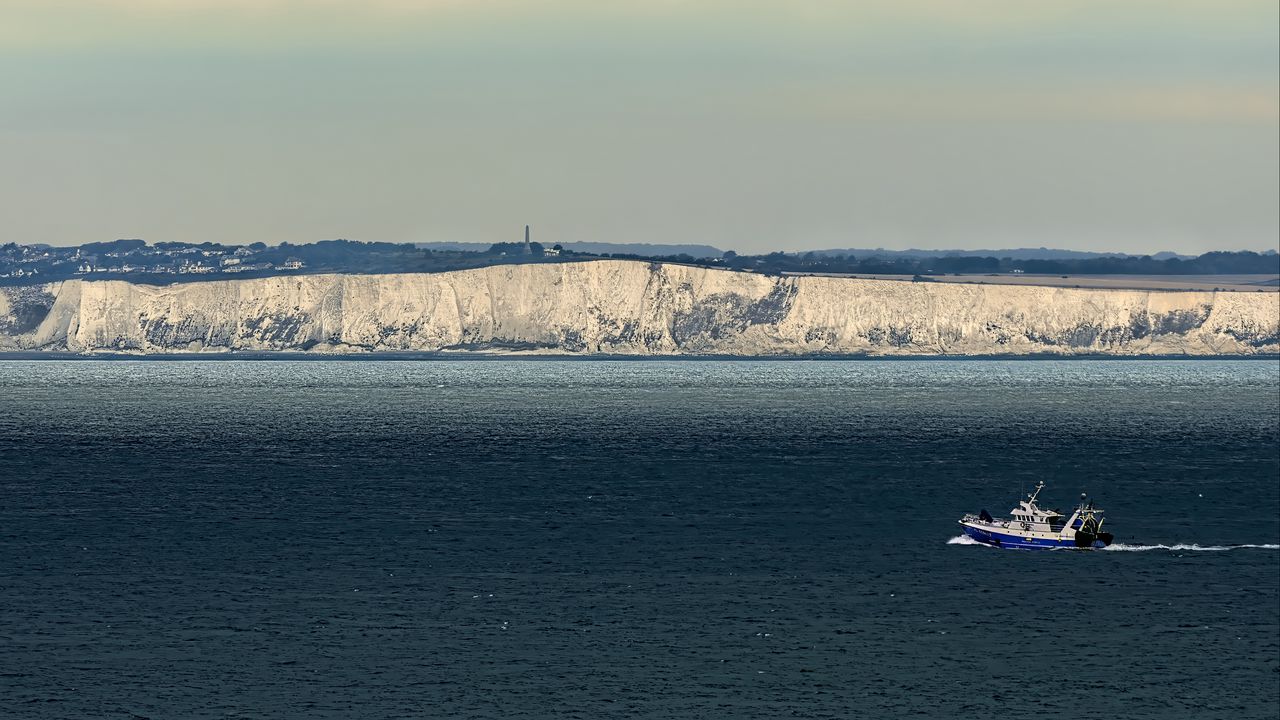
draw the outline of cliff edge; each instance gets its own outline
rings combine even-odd
[[[68,281],[37,286],[0,288],[0,350],[151,353],[253,351],[361,352],[463,350],[572,354],[781,356],[815,354],[915,355],[1254,355],[1280,352],[1280,300],[1275,293],[1138,291],[889,281],[823,277],[783,277],[623,260],[574,263],[507,265],[433,274],[309,275],[148,286],[119,281]]]

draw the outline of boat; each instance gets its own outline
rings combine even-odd
[[[967,536],[980,543],[996,547],[1014,549],[1045,549],[1064,548],[1087,549],[1106,547],[1114,541],[1113,533],[1101,531],[1104,521],[1103,512],[1082,492],[1079,504],[1068,518],[1058,511],[1039,507],[1036,501],[1045,484],[1042,480],[1033,491],[1012,510],[1008,519],[994,518],[984,509],[977,515],[967,514],[959,522]]]

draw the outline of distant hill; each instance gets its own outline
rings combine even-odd
[[[696,244],[667,244],[571,242],[563,243],[563,247],[571,251],[596,254],[613,254],[620,253],[647,256],[662,256],[686,254],[696,258],[722,256],[724,251],[713,246]]]
[[[566,242],[561,244],[564,249],[575,252],[599,255],[610,254],[622,254],[646,256],[665,256],[686,254],[696,258],[710,257],[717,258],[723,255],[723,251],[712,246],[696,244],[663,244],[588,242]],[[461,251],[468,252],[483,252],[489,249],[490,243],[444,242],[416,243],[417,248],[436,250]]]
[[[80,277],[87,280],[122,279],[137,283],[158,284],[204,280],[308,274],[432,273],[509,264],[569,262],[604,258],[674,262],[766,274],[873,274],[930,276],[944,274],[1001,273],[1076,275],[1280,275],[1280,256],[1276,252],[1214,251],[1192,258],[1163,253],[1153,257],[1040,249],[953,251],[830,250],[808,253],[778,252],[756,255],[727,254],[708,244],[566,243],[565,252],[549,252],[541,243],[434,243],[416,246],[408,243],[365,242],[339,239],[297,245],[285,242],[273,247],[260,242],[242,246],[213,243],[160,242],[150,246],[142,239],[117,239],[72,247],[0,244],[0,286],[34,285]]]
[[[459,252],[483,252],[487,250],[491,247],[491,243],[451,242],[429,242],[427,243],[414,243],[413,246],[419,249],[450,251]]]
[[[1035,248],[985,249],[965,250],[959,249],[937,250],[909,249],[903,250],[858,248],[814,250],[814,254],[820,256],[832,256],[841,255],[859,257],[905,258],[970,257],[984,257],[1007,258],[1018,260],[1081,260],[1108,257],[1136,257],[1140,255],[1129,253],[1105,253],[1047,248]],[[1180,255],[1168,251],[1151,254],[1154,259],[1163,260],[1173,258],[1188,259],[1195,256]]]

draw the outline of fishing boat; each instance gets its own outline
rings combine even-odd
[[[994,518],[984,509],[977,515],[967,514],[959,521],[965,534],[978,542],[996,547],[1013,549],[1102,548],[1111,544],[1114,538],[1111,533],[1102,531],[1103,511],[1095,507],[1083,492],[1079,504],[1068,518],[1058,511],[1039,507],[1036,501],[1045,483],[1041,481],[1027,499],[1019,502],[1007,519]]]

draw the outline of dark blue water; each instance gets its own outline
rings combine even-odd
[[[746,717],[1275,718],[1280,708],[1280,372],[1276,362],[145,362],[0,362],[0,705],[6,718]],[[1085,489],[1106,509],[1121,551],[1027,553],[953,544],[959,515],[985,507],[1002,514],[1041,478],[1050,506],[1066,507]]]

